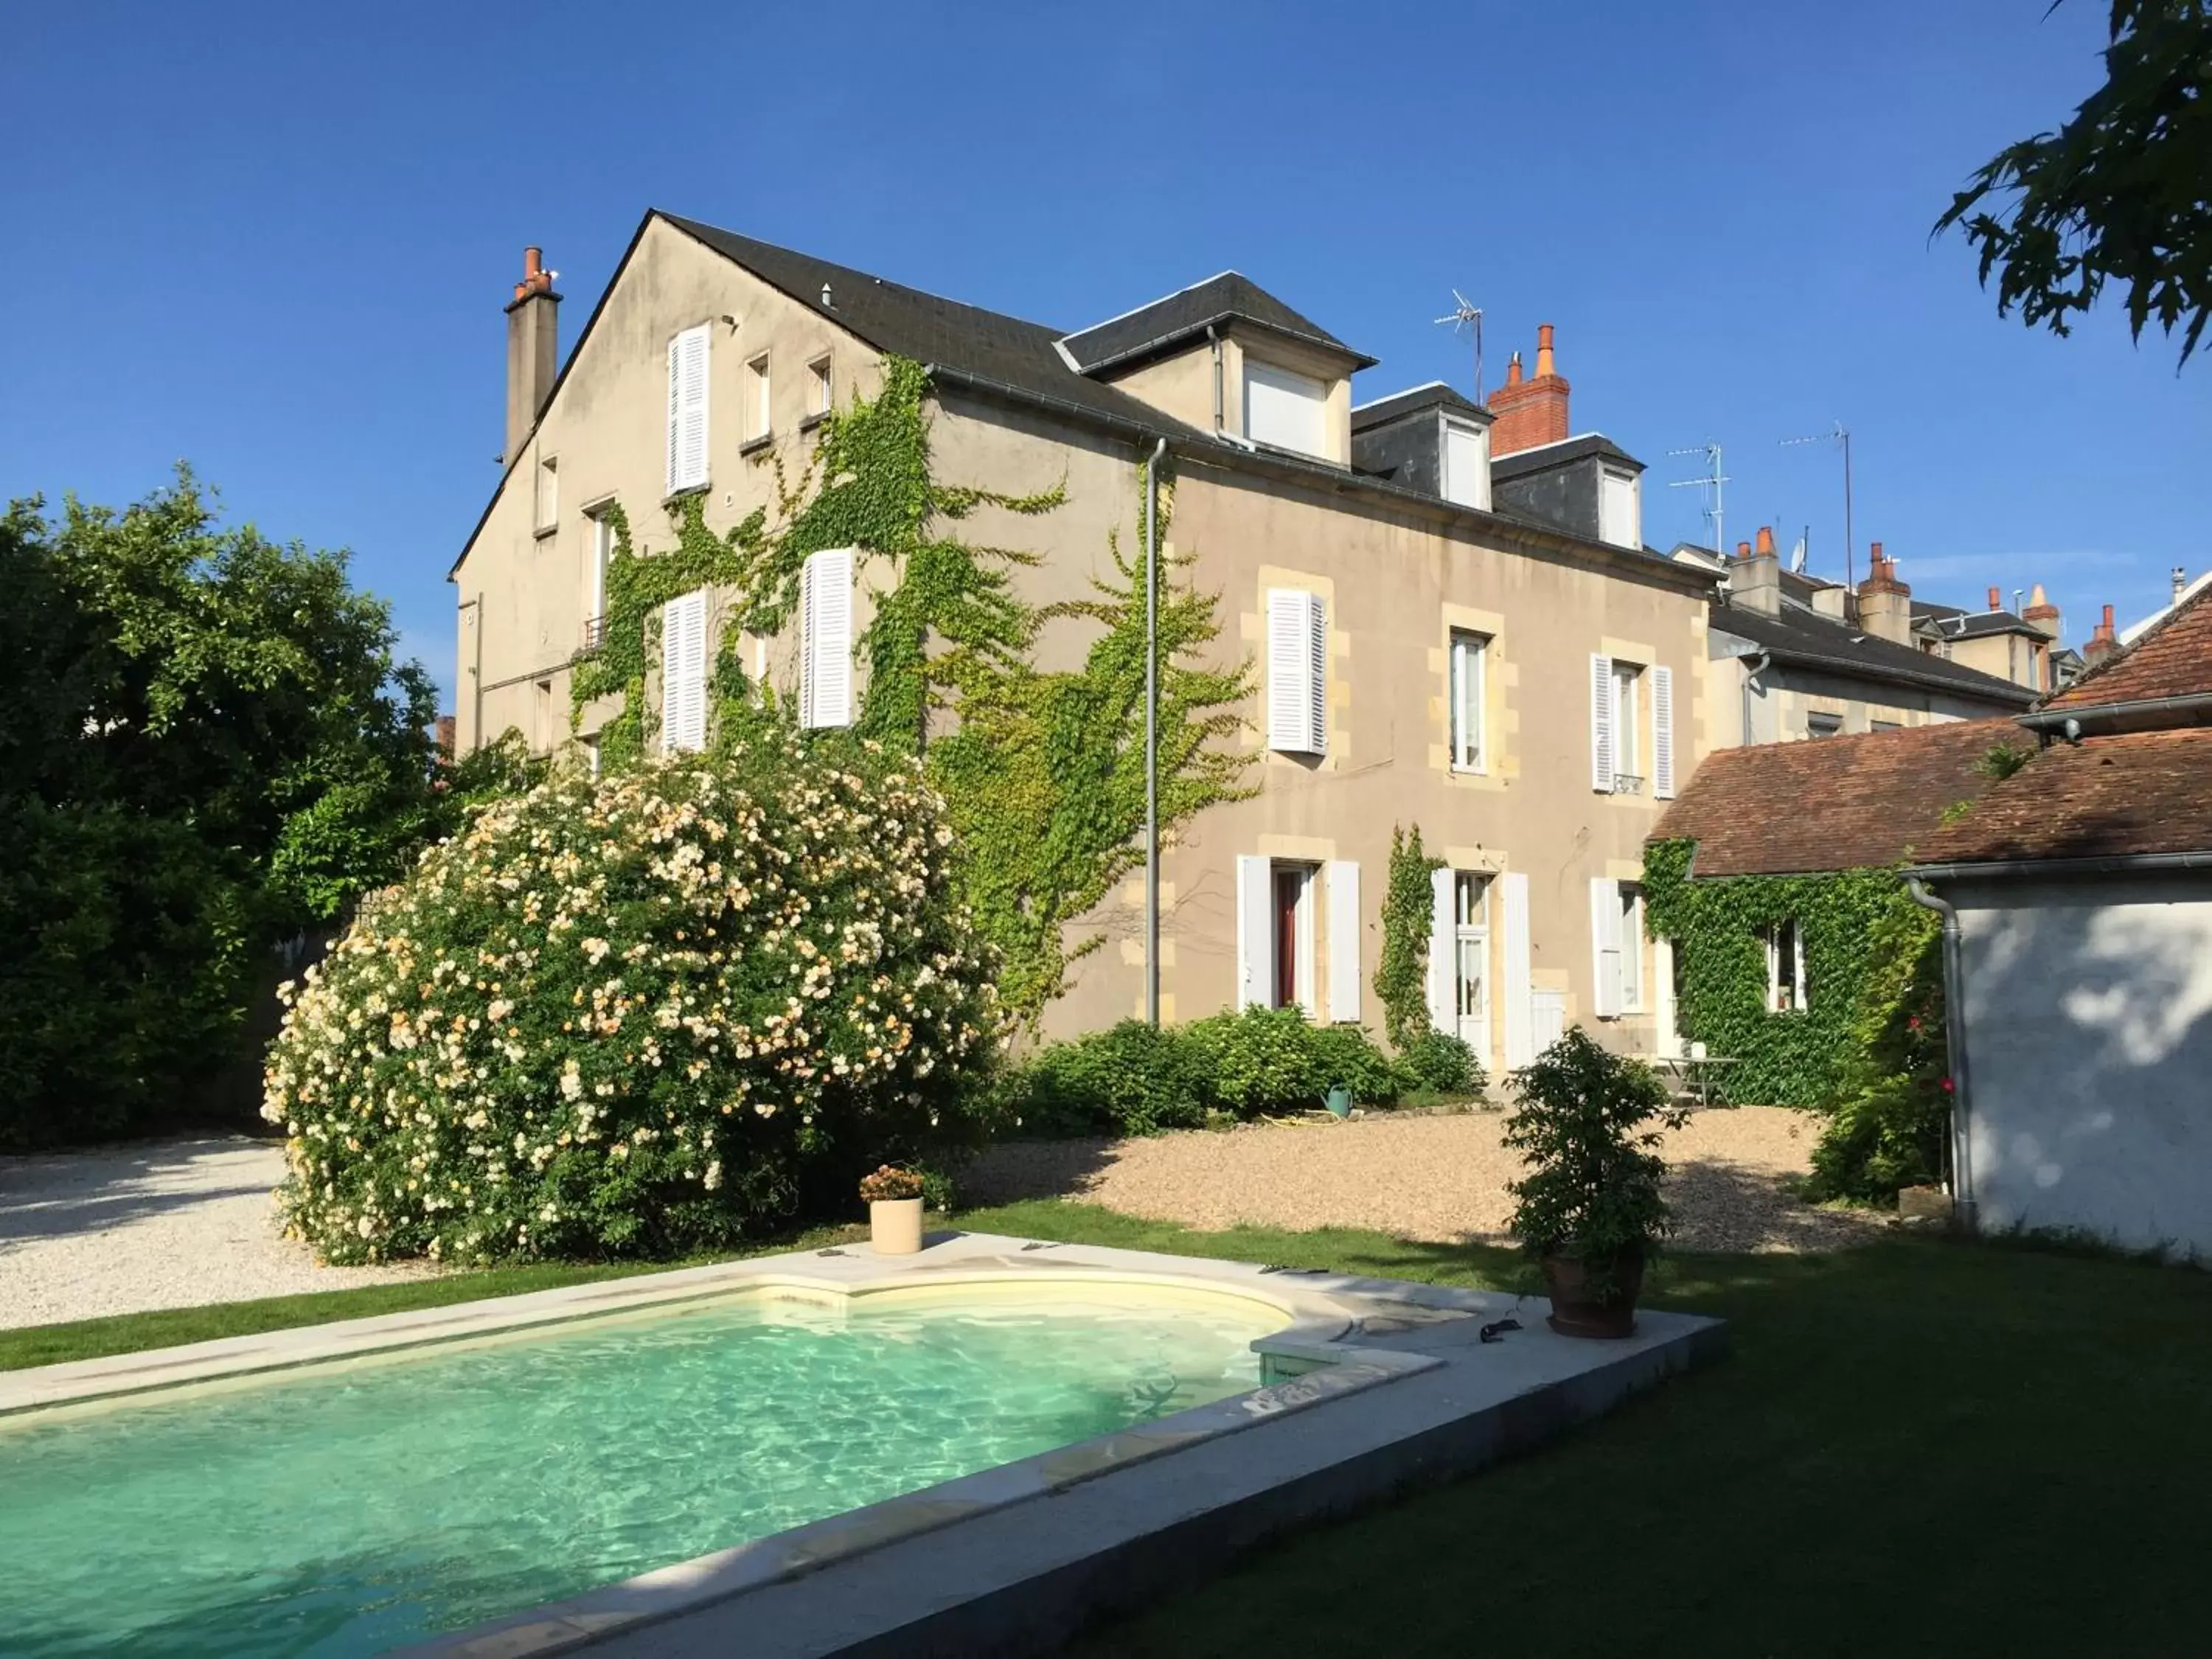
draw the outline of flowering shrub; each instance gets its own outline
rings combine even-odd
[[[895,1201],[924,1197],[927,1187],[925,1177],[919,1171],[886,1164],[862,1178],[859,1186],[860,1197],[865,1202]]]
[[[279,1194],[290,1228],[336,1262],[422,1255],[447,1261],[699,1249],[811,1214],[841,1213],[861,1171],[961,1134],[964,1084],[993,1052],[999,1023],[986,956],[957,901],[943,805],[911,767],[855,743],[805,750],[787,736],[631,769],[599,782],[567,774],[487,807],[462,835],[430,850],[409,880],[367,902],[355,925],[295,995],[267,1070],[264,1115],[286,1127],[290,1176]]]

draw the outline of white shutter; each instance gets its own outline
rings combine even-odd
[[[1674,798],[1675,792],[1672,668],[1654,665],[1650,672],[1654,726],[1653,741],[1653,776],[1655,797],[1662,800]]]
[[[1444,428],[1444,495],[1449,501],[1486,511],[1491,506],[1489,466],[1485,436],[1481,429],[1447,421]]]
[[[1267,858],[1241,855],[1237,860],[1237,974],[1236,1007],[1272,1006],[1274,986],[1274,934],[1272,898],[1272,864]]]
[[[705,740],[705,591],[697,590],[667,601],[662,614],[662,695],[661,732],[663,753],[702,750]]]
[[[810,728],[848,726],[852,722],[852,603],[854,566],[852,549],[822,550],[810,556],[802,569],[801,723]]]
[[[1347,860],[1332,860],[1326,865],[1328,945],[1328,1017],[1333,1021],[1358,1023],[1362,1016],[1360,888],[1358,864]]]
[[[1431,1025],[1437,1031],[1456,1036],[1456,999],[1455,995],[1456,935],[1455,907],[1455,872],[1448,867],[1431,870],[1431,908],[1427,977],[1428,1004]]]
[[[1319,754],[1326,748],[1326,632],[1324,608],[1318,596],[1304,589],[1268,589],[1267,730],[1269,747],[1279,751]]]
[[[1613,788],[1614,763],[1614,690],[1612,658],[1595,653],[1591,656],[1591,746],[1592,789],[1597,793],[1610,794]]]
[[[1591,878],[1589,885],[1593,945],[1594,1012],[1600,1018],[1615,1017],[1621,1012],[1620,979],[1622,943],[1618,883],[1611,878]]]
[[[1528,876],[1523,872],[1506,872],[1497,878],[1504,943],[1504,1051],[1508,1070],[1526,1066],[1535,1056],[1532,1029],[1532,999]]]
[[[707,481],[708,381],[710,330],[703,325],[682,331],[671,339],[668,349],[667,459],[666,484],[668,493],[703,485]]]

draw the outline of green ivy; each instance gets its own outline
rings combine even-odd
[[[1433,908],[1431,875],[1443,861],[1425,854],[1418,823],[1405,832],[1394,826],[1382,921],[1382,947],[1373,985],[1383,1006],[1383,1030],[1393,1048],[1401,1052],[1431,1030],[1425,985]]]
[[[1097,904],[1142,859],[1145,599],[1143,562],[1109,537],[1115,576],[1085,600],[1034,608],[1013,589],[1012,572],[1037,561],[1028,550],[973,544],[948,532],[985,504],[1028,517],[1051,513],[1066,501],[1065,483],[1023,496],[937,483],[930,470],[927,371],[909,359],[885,356],[880,391],[825,417],[807,465],[793,477],[773,458],[775,501],[719,536],[705,526],[701,493],[670,503],[676,547],[639,556],[622,509],[610,509],[617,543],[607,577],[605,641],[572,675],[572,730],[594,700],[618,695],[622,707],[599,730],[601,765],[626,767],[647,751],[655,720],[644,695],[647,666],[659,649],[659,608],[677,596],[710,585],[733,596],[709,685],[708,730],[717,743],[791,718],[768,687],[752,685],[738,656],[738,633],[778,634],[795,615],[805,558],[821,549],[855,547],[857,568],[889,572],[856,651],[868,669],[854,732],[896,751],[922,754],[965,848],[969,902],[1005,962],[1000,1004],[1030,1024],[1065,987],[1067,966],[1100,941],[1069,946],[1063,930]],[[1219,635],[1214,596],[1172,583],[1173,563],[1160,572],[1159,805],[1163,838],[1209,805],[1238,798],[1248,757],[1219,746],[1242,726],[1237,708],[1249,694],[1249,665],[1211,670],[1201,658]],[[1079,672],[1043,673],[1030,660],[1037,629],[1063,617],[1087,619],[1102,628]],[[1163,485],[1161,535],[1171,514],[1172,489]]]
[[[1673,941],[1678,978],[1677,1022],[1684,1036],[1736,1062],[1718,1076],[1718,1090],[1731,1101],[1832,1109],[1854,1085],[1865,1058],[1866,999],[1875,988],[1876,942],[1906,933],[1923,942],[1933,938],[1936,919],[1912,902],[1896,869],[1884,867],[1803,875],[1689,878],[1692,842],[1675,840],[1647,847],[1644,875],[1649,931]],[[1789,920],[1797,922],[1805,945],[1807,1004],[1802,1011],[1771,1013],[1766,1007],[1765,931]]]

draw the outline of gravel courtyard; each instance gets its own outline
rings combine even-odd
[[[143,1142],[88,1152],[0,1158],[0,1328],[353,1286],[423,1275],[416,1266],[341,1268],[318,1267],[304,1245],[280,1237],[270,1194],[285,1173],[280,1145],[239,1136]]]
[[[987,1152],[963,1185],[963,1201],[980,1205],[1059,1194],[1146,1218],[1215,1230],[1245,1223],[1293,1229],[1340,1226],[1372,1229],[1423,1241],[1498,1240],[1511,1206],[1504,1184],[1520,1172],[1520,1160],[1500,1144],[1503,1114],[1486,1112],[1459,1115],[1375,1116],[1343,1123],[1314,1119],[1117,1141],[1099,1139],[1013,1143]],[[1803,1205],[1784,1190],[1788,1178],[1807,1172],[1817,1122],[1787,1108],[1750,1107],[1700,1111],[1664,1140],[1680,1249],[1717,1251],[1826,1251],[1868,1241],[1884,1224],[1869,1214]]]

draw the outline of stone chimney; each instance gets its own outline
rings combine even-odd
[[[1782,609],[1778,559],[1771,527],[1760,526],[1755,544],[1740,543],[1729,572],[1729,602],[1732,605],[1767,616],[1778,616]]]
[[[506,439],[501,464],[510,465],[519,454],[550,396],[557,370],[557,307],[562,297],[551,289],[556,273],[544,270],[540,247],[526,248],[524,278],[514,286],[513,300],[507,307]]]
[[[2043,585],[2039,582],[2033,586],[2027,604],[2021,611],[2022,620],[2052,641],[2060,637],[2062,619],[2059,609],[2049,601]]]
[[[1811,596],[1812,606],[1817,615],[1841,623],[1849,621],[1848,603],[1851,591],[1839,584],[1824,584],[1814,589]]]
[[[1565,439],[1570,434],[1569,415],[1570,383],[1556,372],[1553,324],[1540,325],[1534,375],[1523,380],[1519,352],[1512,354],[1505,384],[1489,394],[1488,405],[1496,418],[1490,432],[1492,459]]]
[[[2093,668],[2110,656],[2119,648],[2115,630],[2113,605],[2107,604],[2102,607],[2102,617],[2081,652],[2086,665]]]
[[[1870,544],[1870,574],[1859,584],[1859,621],[1864,632],[1903,646],[1911,644],[1910,588],[1898,578],[1896,562],[1884,556],[1881,542]]]

